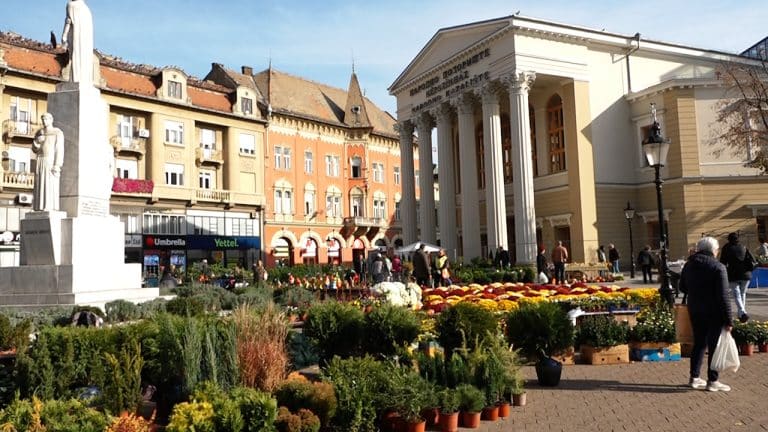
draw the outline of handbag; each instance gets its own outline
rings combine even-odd
[[[711,369],[720,372],[728,370],[732,370],[734,372],[738,371],[740,365],[740,361],[737,347],[734,339],[729,331],[723,329],[719,338],[717,346],[712,354]]]

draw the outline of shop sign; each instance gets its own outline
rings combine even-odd
[[[141,248],[142,246],[142,235],[138,234],[126,234],[125,237],[125,247],[128,248]]]
[[[260,237],[254,236],[249,237],[243,236],[187,236],[187,250],[236,250],[261,249]]]
[[[145,249],[184,249],[187,244],[185,237],[177,236],[148,235],[147,235],[144,235],[144,245]]]

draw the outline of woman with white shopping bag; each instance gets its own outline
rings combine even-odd
[[[719,242],[711,237],[703,237],[697,242],[696,253],[689,258],[684,267],[680,279],[680,290],[686,295],[693,334],[693,346],[691,357],[689,386],[696,389],[706,389],[710,391],[730,391],[730,387],[719,381],[719,371],[713,368],[713,359],[722,332],[729,333],[732,329],[732,312],[728,299],[729,287],[726,268],[715,257],[719,248]],[[709,352],[707,367],[707,381],[699,377],[705,350]]]

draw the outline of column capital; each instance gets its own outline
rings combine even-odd
[[[482,85],[477,91],[479,96],[482,98],[482,103],[485,104],[490,103],[499,104],[499,98],[502,88],[498,81],[492,81]]]
[[[415,120],[416,125],[417,129],[431,129],[434,125],[434,120],[432,116],[429,112],[424,112],[418,116]]]
[[[402,120],[404,121],[397,122],[394,126],[395,131],[402,135],[413,135],[414,129],[414,123],[410,120]]]
[[[454,112],[454,108],[448,103],[442,103],[437,107],[430,110],[430,114],[434,117],[438,124],[452,121],[450,120]]]
[[[450,102],[457,107],[459,114],[473,114],[475,111],[475,106],[477,103],[477,98],[475,94],[471,92],[465,92],[460,95],[455,99]]]
[[[502,81],[506,84],[512,93],[529,92],[536,78],[536,73],[532,71],[521,71],[505,75],[507,76],[502,77]]]

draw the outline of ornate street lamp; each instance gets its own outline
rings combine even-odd
[[[635,265],[633,243],[632,222],[635,215],[635,209],[631,207],[629,200],[627,206],[624,210],[625,219],[627,220],[628,224],[629,233],[630,249],[630,261],[631,265],[630,270],[630,277],[633,278],[635,277]]]
[[[670,140],[662,136],[660,124],[658,123],[656,113],[656,107],[653,102],[651,105],[651,113],[653,120],[649,136],[642,143],[642,148],[649,165],[655,169],[655,182],[656,188],[659,226],[660,240],[660,272],[661,284],[659,291],[661,296],[670,306],[674,305],[674,294],[671,285],[668,265],[667,260],[667,236],[662,195],[662,186],[663,182],[660,176],[660,168],[666,165],[668,152],[670,147]]]

